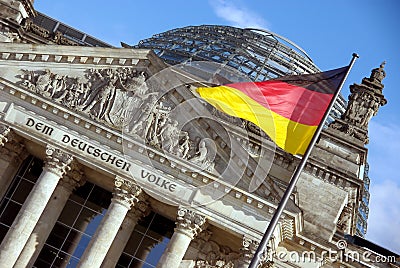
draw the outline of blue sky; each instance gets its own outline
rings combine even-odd
[[[300,1],[296,0],[255,0],[251,1],[237,0],[190,1],[178,0],[162,1],[158,0],[146,1],[116,0],[111,2],[95,0],[62,0],[52,1],[36,0],[34,5],[37,10],[115,46],[120,46],[120,41],[130,44],[135,44],[140,40],[170,29],[191,25],[212,24],[228,25],[242,27],[256,27],[268,29],[290,39],[305,50],[321,70],[327,70],[347,65],[353,52],[357,52],[360,56],[351,73],[343,90],[343,94],[347,99],[350,83],[360,83],[362,78],[370,75],[371,69],[379,66],[382,61],[387,60],[384,94],[388,102],[371,121],[369,131],[370,135],[369,155],[371,186],[370,215],[367,235],[368,239],[396,252],[400,252],[400,175],[397,170],[400,148],[400,120],[399,116],[400,80],[400,17],[397,13],[400,9],[400,0],[337,0],[333,1],[315,0]]]

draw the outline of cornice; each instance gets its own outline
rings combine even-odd
[[[87,64],[105,67],[110,66],[119,67],[130,67],[136,65],[139,60],[148,60],[148,55],[150,54],[150,50],[133,51],[131,50],[127,51],[122,49],[103,48],[81,47],[77,48],[69,46],[36,45],[32,44],[27,44],[5,43],[2,44],[1,59],[9,61],[42,63],[46,63]],[[109,54],[109,56],[104,56],[105,54]]]

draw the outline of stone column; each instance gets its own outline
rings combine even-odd
[[[3,199],[5,194],[17,172],[19,167],[28,154],[26,152],[23,145],[17,135],[6,125],[0,124],[0,200]]]
[[[166,249],[160,259],[157,265],[157,268],[178,268],[188,248],[190,243],[195,236],[202,231],[205,226],[206,220],[204,216],[197,214],[197,213],[186,208],[182,208],[178,208],[176,226],[175,231]]]
[[[4,268],[8,267],[12,268],[30,236],[57,185],[59,180],[67,171],[72,160],[72,156],[65,153],[58,149],[48,146],[46,149],[46,161],[43,171],[37,181],[27,198],[25,202],[0,246],[0,262]]]
[[[132,208],[127,214],[121,225],[115,238],[101,266],[105,268],[111,267],[115,267],[137,223],[141,218],[146,216],[149,214],[150,210],[145,198],[144,194],[138,196],[139,201],[134,203]]]
[[[52,230],[65,205],[73,190],[83,184],[85,180],[81,180],[83,174],[80,170],[76,162],[71,162],[71,169],[60,181],[53,193],[35,228],[29,238],[14,267],[17,268],[32,267]]]
[[[139,202],[138,196],[142,193],[141,189],[135,182],[117,177],[115,180],[115,186],[112,201],[105,215],[80,260],[78,267],[85,268],[100,267],[121,225],[128,211],[135,202]]]

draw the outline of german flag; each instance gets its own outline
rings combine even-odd
[[[313,74],[297,75],[281,77],[277,79],[260,82],[246,82],[222,85],[215,87],[202,87],[196,89],[202,98],[218,109],[232,116],[238,117],[250,121],[258,126],[282,149],[292,154],[304,154],[310,142],[328,107],[349,67],[345,67],[337,69]]]

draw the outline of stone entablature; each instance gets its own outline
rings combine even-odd
[[[20,61],[24,62],[49,63],[83,64],[87,64],[104,67],[112,66],[129,67],[136,66],[140,60],[148,60],[150,50],[142,50],[138,53],[136,53],[131,50],[132,54],[128,56],[126,52],[119,57],[114,53],[109,56],[102,55],[99,53],[90,53],[94,48],[81,47],[79,50],[69,47],[65,47],[65,51],[59,48],[63,46],[58,46],[58,49],[55,54],[54,51],[47,51],[45,50],[40,53],[34,50],[30,52],[23,52],[29,45],[12,43],[14,44],[2,44],[1,59],[6,60]],[[147,64],[141,67],[143,68],[147,67]],[[43,46],[43,48],[47,48],[47,46]],[[156,55],[152,57],[156,59]],[[84,53],[86,49],[87,53]],[[85,56],[81,55],[85,54]]]

